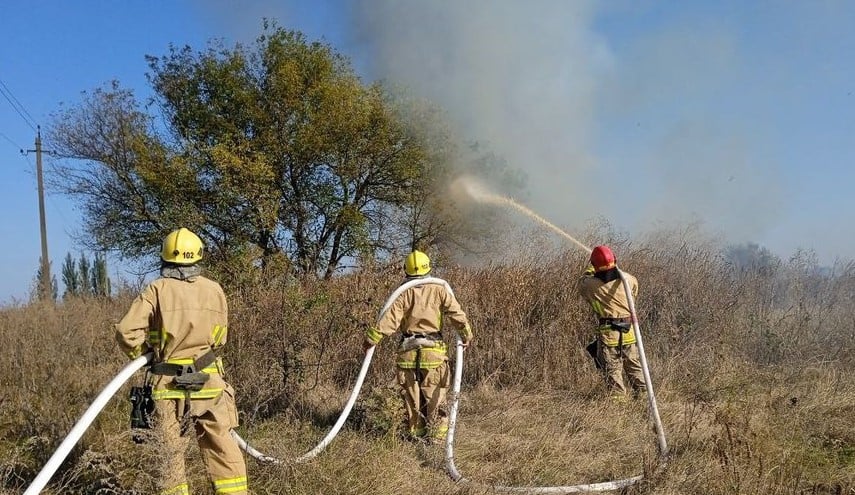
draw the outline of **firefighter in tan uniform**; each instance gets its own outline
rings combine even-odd
[[[132,359],[151,351],[155,355],[145,377],[153,389],[152,393],[156,406],[152,424],[163,440],[155,445],[163,450],[157,454],[162,461],[158,475],[163,495],[189,495],[190,491],[185,474],[185,453],[188,443],[187,433],[194,433],[215,494],[246,494],[248,489],[245,461],[239,447],[229,431],[239,424],[233,389],[223,378],[223,361],[215,353],[227,340],[228,311],[225,295],[219,284],[201,275],[201,267],[197,264],[203,257],[203,244],[200,238],[184,227],[170,233],[163,241],[161,276],[145,288],[132,304],[128,312],[115,327],[117,340],[121,349]]]
[[[401,293],[374,327],[368,328],[363,346],[366,350],[379,343],[383,337],[401,331],[401,341],[398,347],[396,360],[397,378],[405,404],[408,432],[411,438],[422,438],[438,443],[445,439],[448,429],[448,419],[445,401],[451,378],[448,363],[447,344],[443,342],[441,331],[445,322],[449,323],[458,333],[465,347],[473,340],[473,334],[466,315],[455,297],[443,284],[427,283],[409,288]],[[406,257],[404,265],[406,276],[405,283],[413,279],[427,276],[431,269],[430,260],[426,254],[420,251],[414,251]]]
[[[607,384],[614,399],[623,401],[626,396],[623,373],[625,371],[634,396],[638,397],[646,393],[646,387],[632,323],[628,300],[618,270],[613,252],[606,246],[597,246],[592,251],[590,258],[591,265],[579,282],[579,292],[590,305],[598,318],[597,335],[597,359],[603,364]],[[638,291],[638,283],[635,277],[624,271],[622,275],[626,278],[634,299]]]

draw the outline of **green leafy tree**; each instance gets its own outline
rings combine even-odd
[[[96,254],[92,262],[85,254],[81,254],[78,260],[74,260],[69,252],[64,261],[62,269],[62,280],[65,287],[64,298],[75,296],[109,296],[111,290],[109,278],[107,272],[106,259],[103,254]]]
[[[42,279],[42,267],[41,256],[39,259],[39,266],[36,272],[31,298],[42,298],[42,294],[49,294],[49,300],[55,302],[58,297],[58,285],[56,276],[52,269],[50,270],[52,263],[48,261],[48,266],[51,273],[51,285],[50,290],[43,290]]]
[[[298,275],[331,276],[345,258],[373,257],[378,250],[394,248],[381,233],[395,228],[393,212],[413,201],[413,186],[425,181],[431,157],[420,137],[395,109],[393,100],[380,84],[363,85],[346,60],[325,43],[308,42],[302,34],[265,24],[265,30],[251,49],[239,45],[229,49],[213,43],[204,52],[173,48],[162,58],[149,57],[150,79],[161,116],[146,115],[131,93],[117,85],[88,94],[80,105],[57,115],[49,133],[52,145],[61,153],[89,160],[60,168],[55,186],[81,200],[93,248],[112,248],[129,257],[146,256],[168,230],[181,225],[196,230],[205,239],[212,268],[234,279],[242,272],[271,267],[283,268]],[[154,128],[155,121],[165,123],[164,128]]]

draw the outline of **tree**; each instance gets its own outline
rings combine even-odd
[[[205,239],[211,263],[222,271],[263,269],[272,263],[301,275],[331,276],[343,259],[371,256],[388,245],[375,233],[388,230],[389,211],[413,200],[410,188],[428,171],[428,154],[416,134],[398,115],[388,94],[380,84],[363,85],[346,60],[326,44],[306,41],[302,34],[268,25],[251,50],[239,45],[228,49],[213,43],[204,52],[172,48],[164,58],[149,57],[150,79],[161,116],[144,114],[131,92],[114,85],[85,96],[81,105],[57,115],[49,131],[52,145],[61,153],[90,160],[82,165],[61,167],[55,186],[82,201],[87,232],[92,236],[92,248],[112,248],[129,257],[142,257],[169,229],[183,225],[196,231]],[[154,129],[156,120],[166,123],[163,129]]]
[[[75,261],[69,252],[64,261],[62,269],[62,280],[65,287],[64,298],[76,296],[109,296],[111,292],[111,283],[107,273],[106,259],[103,254],[96,254],[92,263],[85,255],[81,253],[79,260]]]
[[[780,258],[773,254],[768,249],[757,244],[748,242],[741,244],[728,246],[725,251],[725,258],[735,272],[758,274],[762,276],[770,276],[775,274],[780,268],[782,264]]]
[[[68,252],[62,267],[62,279],[65,289],[63,296],[64,298],[80,295],[79,278],[76,262]]]
[[[108,276],[106,258],[103,254],[96,254],[91,275],[91,282],[92,294],[96,296],[105,297],[109,296],[111,293],[111,282]]]
[[[39,266],[36,272],[33,289],[32,297],[37,298],[41,298],[43,294],[49,293],[50,301],[55,302],[58,297],[58,285],[55,273],[51,269],[51,284],[50,291],[43,290],[42,281],[42,267],[41,256],[39,259]],[[53,263],[48,262],[49,270],[52,264]]]
[[[91,295],[94,293],[93,289],[91,264],[88,258],[82,252],[78,264],[78,272],[79,290],[80,294]]]

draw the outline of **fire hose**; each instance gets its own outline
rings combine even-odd
[[[153,355],[149,353],[135,359],[126,365],[108,384],[98,395],[74,426],[24,493],[24,495],[35,495],[41,492],[75,445],[107,403],[134,374],[149,363]],[[355,386],[343,410],[334,426],[322,441],[308,452],[296,458],[296,462],[302,462],[312,459],[322,451],[335,437],[347,418],[361,388],[375,348],[373,347],[367,351]],[[382,316],[400,294],[411,287],[427,283],[442,283],[449,287],[446,282],[432,276],[405,282],[393,292],[382,309],[378,318]],[[232,429],[231,433],[240,447],[249,455],[262,462],[281,463],[280,459],[263,454],[251,446]]]
[[[35,495],[41,492],[68,454],[109,400],[134,373],[149,363],[152,355],[146,354],[128,363],[102,391],[78,421],[24,493],[24,495]],[[452,479],[459,482],[467,482],[455,466],[453,448],[454,435],[456,427],[463,368],[463,345],[458,335],[456,341],[456,354],[451,406],[449,416],[449,428],[446,440],[446,469]],[[633,325],[648,391],[648,402],[657,433],[660,458],[664,460],[667,453],[667,444],[658,411],[642,342],[640,329],[630,288],[623,274],[619,272],[629,303]],[[357,380],[345,406],[336,422],[325,437],[311,450],[296,458],[295,462],[304,462],[313,458],[326,448],[336,436],[346,420],[361,389],[375,349],[371,347],[366,352]],[[636,476],[626,479],[590,484],[548,487],[518,487],[492,486],[496,490],[508,492],[546,494],[572,493],[615,490],[631,485],[644,477]],[[454,293],[446,281],[433,277],[425,277],[409,281],[401,285],[390,295],[379,314],[378,321],[402,292],[414,286],[430,283],[442,284],[450,294]],[[253,447],[232,429],[231,433],[240,447],[249,455],[261,462],[280,464],[282,460],[262,453]]]
[[[126,365],[120,372],[98,395],[69,433],[25,492],[24,495],[35,495],[41,492],[70,451],[110,399],[133,374],[147,364],[151,358],[152,354],[146,354],[135,359]]]
[[[637,316],[631,291],[623,272],[618,270],[629,304],[634,332],[636,338],[647,389],[649,411],[653,419],[658,440],[658,452],[660,460],[660,469],[664,467],[667,457],[667,445],[663,428],[659,415],[647,362],[643,347],[640,326]],[[625,488],[643,479],[643,474],[628,478],[590,484],[583,484],[564,486],[523,487],[501,486],[494,485],[490,488],[496,491],[514,493],[541,494],[559,494],[610,491]],[[449,428],[446,439],[446,469],[450,477],[457,482],[464,482],[469,481],[461,475],[454,462],[453,444],[456,427],[462,378],[463,358],[463,348],[462,343],[458,337],[456,344],[456,362],[451,397],[453,397],[449,413]]]

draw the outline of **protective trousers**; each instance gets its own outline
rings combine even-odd
[[[450,376],[448,362],[444,362],[437,367],[432,369],[397,368],[397,380],[401,388],[401,394],[405,402],[408,432],[412,437],[423,437],[427,435],[436,440],[443,440],[446,436],[448,429],[448,420],[446,406],[446,397],[450,382]]]
[[[215,494],[247,494],[248,487],[245,461],[238,445],[230,433],[231,428],[237,424],[236,411],[231,390],[229,386],[218,397],[210,399],[170,399],[158,400],[155,427],[161,440],[159,447],[160,470],[159,474],[161,495],[190,495],[185,472],[185,454],[189,440],[185,433],[194,432],[210,480]]]
[[[606,383],[613,395],[623,397],[626,393],[623,372],[625,371],[629,382],[635,394],[646,393],[646,386],[637,346],[635,343],[622,345],[622,349],[616,346],[607,346],[602,341],[598,341],[598,355],[604,364]]]

